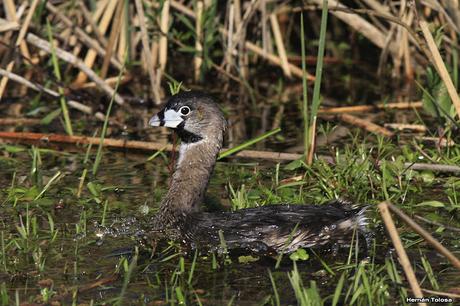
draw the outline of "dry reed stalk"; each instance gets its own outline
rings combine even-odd
[[[144,49],[142,46],[141,49],[139,53],[140,64],[142,71],[148,72],[150,68],[146,58],[145,57]],[[139,34],[141,34],[140,39],[137,41],[138,45],[142,45],[142,32]],[[135,19],[138,20],[138,18]],[[139,25],[138,28],[140,28]],[[153,59],[152,60],[153,62]]]
[[[431,142],[435,145],[439,147],[451,147],[456,145],[456,144],[452,139],[448,139],[444,137],[420,137],[414,136],[415,139],[420,141]]]
[[[228,30],[227,30],[229,34],[227,37],[227,41],[226,60],[226,69],[227,73],[230,73],[232,65],[233,65],[233,57],[230,51],[233,47],[233,43],[234,25],[236,17],[235,16],[235,7],[234,2],[233,0],[230,4],[229,10],[228,25]]]
[[[236,41],[238,41],[238,66],[240,70],[240,75],[243,80],[247,80],[249,76],[249,58],[248,53],[245,47],[246,35],[247,29],[247,25],[249,21],[253,14],[257,12],[261,0],[254,2],[254,6],[249,5],[242,19],[242,6],[240,0],[234,0],[235,6],[235,21],[236,29],[241,28],[242,30],[240,39],[237,38],[238,32],[236,32],[233,38]],[[240,91],[245,90],[240,85]],[[243,120],[240,126],[244,127]],[[242,99],[239,103],[243,103]]]
[[[394,133],[385,128],[371,122],[367,120],[359,118],[355,116],[348,114],[338,114],[337,118],[349,124],[363,128],[367,130],[368,131],[375,133],[380,134],[387,137],[391,137],[395,134]]]
[[[215,70],[236,82],[240,83],[242,85],[247,85],[247,82],[236,76],[228,72],[220,66],[214,63],[211,63],[212,68],[216,69]],[[175,42],[177,42],[176,40]]]
[[[402,50],[403,48],[403,59],[405,76],[407,80],[413,80],[414,78],[414,71],[412,65],[411,54],[409,41],[407,32],[405,30],[403,33]]]
[[[107,47],[107,40],[100,32],[97,26],[95,21],[91,15],[83,0],[78,2],[80,8],[82,13],[82,15],[85,20],[90,27],[91,30],[95,35],[98,41],[103,47]]]
[[[331,14],[332,14],[344,22],[367,38],[367,39],[380,48],[384,49],[386,45],[386,36],[379,30],[375,26],[371,24],[367,21],[359,16],[355,15],[346,12],[335,10],[338,8],[345,10],[349,10],[349,8],[338,1],[334,0],[328,0],[328,6],[331,10],[330,9]],[[398,46],[394,42],[389,45],[389,50],[393,57],[396,55],[398,50]],[[322,0],[311,0],[316,4],[322,7]]]
[[[101,139],[99,137],[71,136],[59,134],[25,133],[27,132],[0,132],[0,138],[7,140],[39,142],[44,144],[51,143],[84,144],[91,144],[98,145]],[[144,150],[148,151],[159,150],[171,151],[174,149],[173,145],[160,143],[139,141],[127,141],[123,139],[104,138],[103,145],[107,147]],[[231,155],[243,158],[251,158],[271,160],[279,161],[282,160],[294,160],[299,158],[300,154],[250,150],[243,150]],[[221,152],[228,150],[227,148],[223,148]]]
[[[163,7],[161,13],[161,17],[160,26],[161,36],[159,42],[159,67],[162,75],[166,67],[167,59],[167,53],[168,49],[167,48],[168,38],[167,33],[168,35],[168,29],[170,14],[169,15],[170,9],[170,0],[164,0]],[[161,78],[157,81],[161,82]]]
[[[0,118],[0,126],[7,125],[39,125],[41,124],[41,120],[40,119],[28,118]]]
[[[198,0],[196,3],[196,15],[197,17],[195,22],[196,34],[195,48],[196,52],[194,58],[194,77],[195,81],[198,81],[200,77],[201,72],[202,60],[203,62],[202,55],[202,23],[203,7],[204,5],[203,0]]]
[[[282,125],[281,124],[283,117],[285,108],[285,104],[283,103],[281,104],[280,104],[274,117],[272,123],[271,130],[277,129],[278,128]]]
[[[159,44],[157,39],[154,37],[152,38],[151,55],[153,68],[151,69],[155,69],[157,67],[158,63],[158,62]]]
[[[16,46],[23,42],[31,21],[36,8],[39,2],[39,0],[33,0],[33,1],[29,9],[29,11],[23,23],[16,42]]]
[[[104,79],[104,82],[110,86],[114,86],[117,82],[118,78],[118,76],[114,76],[116,77],[111,77]],[[89,82],[84,84],[79,88],[85,89],[92,88],[97,88],[98,86],[98,84],[94,82]],[[124,84],[132,80],[132,76],[130,75],[125,75],[121,77],[120,81],[120,85],[123,84]]]
[[[233,33],[232,40],[232,49],[236,48],[235,47],[235,42],[238,40],[238,48],[239,52],[237,52],[238,58],[238,66],[240,70],[241,79],[246,80],[249,74],[248,66],[248,55],[244,44],[246,33],[246,29],[244,29],[244,37],[242,34],[241,39],[234,39],[238,33]],[[253,9],[250,6],[242,19],[242,8],[240,0],[234,0],[234,17],[235,29],[244,28],[249,20],[250,16],[249,13],[249,9]],[[240,91],[242,88],[240,86]],[[231,53],[231,50],[228,52]],[[247,17],[246,13],[248,13]]]
[[[455,299],[459,299],[460,298],[460,294],[458,294],[447,292],[438,291],[421,288],[422,291],[429,294],[439,296],[443,296],[450,297]]]
[[[385,58],[390,51],[389,48],[391,42],[400,42],[400,48],[398,48],[397,52],[392,54],[393,66],[393,74],[399,77],[401,70],[401,66],[403,62],[404,51],[405,45],[404,36],[408,37],[407,36],[407,31],[403,31],[402,27],[398,27],[396,23],[390,23],[390,29],[387,36],[387,48],[381,54],[385,53]],[[407,19],[406,8],[406,4],[405,0],[403,0],[399,6],[399,11],[397,14],[397,16],[393,15],[391,9],[383,11],[376,11],[379,12],[384,12],[384,14],[400,20],[403,22]],[[379,72],[381,72],[384,65],[384,56],[381,56],[379,68]],[[368,14],[369,17],[374,20],[377,20],[373,14]],[[395,9],[393,11],[396,11],[396,7]]]
[[[11,0],[4,0],[3,4],[7,20],[14,21],[16,21],[16,8],[13,1]]]
[[[403,54],[404,64],[406,79],[411,80],[415,79],[414,78],[414,71],[412,65],[411,54],[409,40],[408,32],[404,30],[403,35],[403,46],[404,52]],[[414,18],[413,11],[409,11],[407,15],[407,19],[405,21],[406,24],[412,24]]]
[[[420,101],[416,101],[414,102],[405,102],[385,103],[381,103],[374,105],[360,105],[352,106],[338,107],[320,108],[318,113],[321,114],[347,113],[356,112],[365,112],[384,109],[401,109],[422,108],[424,103]]]
[[[154,103],[158,105],[161,103],[160,86],[160,80],[156,74],[155,76],[154,66],[152,60],[151,52],[149,49],[149,44],[145,16],[142,1],[140,0],[135,0],[135,4],[138,15],[141,32],[141,36],[143,48],[143,53],[145,57],[148,66],[147,70],[149,74],[152,93],[155,99]]]
[[[439,16],[440,23],[439,24],[443,25],[448,24],[450,29],[454,30],[455,32],[460,33],[460,29],[457,25],[452,19],[449,13],[445,10],[444,6],[448,7],[447,6],[448,1],[441,1],[442,3],[433,1],[432,3],[427,2],[428,5],[433,4],[434,4],[433,9],[438,12]],[[459,6],[458,5],[458,0],[456,4],[457,9],[452,10],[454,11],[458,11]],[[452,12],[452,16],[456,13]]]
[[[125,8],[125,1],[121,1],[124,8],[120,18],[121,18],[121,29],[119,37],[117,57],[120,61],[124,61],[126,54],[129,50],[128,49],[128,39],[129,41],[128,32],[128,22],[127,24],[128,19],[127,19],[129,8],[129,3]]]
[[[33,83],[23,77],[8,71],[4,69],[0,68],[0,75],[8,78],[31,89],[35,90],[39,92],[43,92],[54,97],[59,98],[60,94],[53,90],[44,87],[38,84]],[[69,106],[69,107],[73,108],[90,115],[94,115],[97,119],[104,121],[105,116],[102,113],[98,112],[95,114],[93,114],[93,111],[91,107],[84,105],[76,101],[70,100],[66,102]]]
[[[24,21],[20,30],[16,43],[16,47],[24,42],[24,38],[27,32],[34,13],[39,2],[38,0],[34,0],[31,5]],[[23,96],[25,95],[27,91],[27,87],[26,86],[22,86],[19,91],[19,96]],[[25,75],[25,79],[30,79],[32,76],[33,72],[32,70],[28,70]],[[0,92],[0,99],[2,95],[1,89]]]
[[[460,234],[460,228],[455,227],[444,224],[439,222],[433,221],[418,215],[414,215],[414,218],[421,221],[426,223],[430,225],[433,225],[444,228],[445,229],[450,231],[459,232]]]
[[[267,11],[267,0],[261,0],[259,10],[260,8],[261,16],[261,20],[262,28],[261,26],[262,32],[262,49],[266,52],[268,52],[269,42],[269,38],[270,36],[269,31],[267,25],[268,16]]]
[[[283,65],[279,57],[273,54],[264,52],[260,47],[250,42],[246,42],[245,47],[249,50],[253,52],[272,63],[278,66],[279,66]],[[302,69],[290,63],[288,64],[289,68],[292,74],[293,75],[297,77],[301,78],[303,74]],[[315,77],[310,74],[307,71],[307,80],[311,81],[315,81]]]
[[[120,33],[122,22],[122,18],[124,10],[124,0],[118,0],[118,2],[113,23],[108,43],[107,44],[105,55],[103,60],[103,64],[100,72],[100,76],[103,80],[106,78],[110,62],[112,58],[112,54],[114,53],[115,43],[116,38],[120,35]]]
[[[4,32],[13,31],[11,30],[15,31],[19,29],[20,27],[20,25],[16,22],[4,20],[5,19],[0,18],[0,33]]]
[[[427,129],[425,125],[415,124],[411,124],[393,123],[386,123],[385,122],[384,127],[392,129],[401,131],[404,130],[410,130],[415,132],[424,133],[428,130]]]
[[[27,46],[24,41],[24,36],[27,31],[35,9],[38,4],[38,0],[34,0],[25,19],[15,43],[15,47],[20,47],[21,52],[26,59],[30,59],[31,57]],[[20,23],[16,14],[16,8],[12,0],[4,0],[4,5],[7,16],[9,15],[10,20],[16,23]],[[0,81],[0,101],[7,86],[8,78],[4,77]],[[9,73],[13,70],[14,64],[14,60],[12,60],[7,64],[6,69]]]
[[[143,50],[140,51],[141,62],[141,66],[144,71],[148,71],[148,69],[153,69],[154,74],[158,66],[159,41],[159,36],[156,30],[151,37],[151,44],[150,49],[153,68],[149,68],[144,55]],[[132,53],[135,59],[137,53],[136,46],[142,43],[142,38],[143,36],[142,31],[138,31],[131,34],[131,39]],[[131,19],[135,28],[140,28],[140,18],[139,14],[134,14]],[[154,8],[152,9],[158,10],[161,3],[157,1],[146,2],[148,3],[143,2],[144,5],[149,5],[149,8]],[[156,11],[155,14],[155,18],[153,22],[157,25],[161,24],[160,23],[160,19]],[[156,77],[158,80],[158,75]]]
[[[105,35],[106,32],[109,26],[114,14],[114,12],[118,2],[113,0],[109,2],[106,8],[103,12],[102,18],[98,26],[99,32],[100,30],[101,35]],[[97,52],[93,49],[89,49],[84,60],[84,65],[89,68],[92,69],[97,56]],[[88,76],[81,70],[73,84],[76,86],[78,86],[86,82]]]
[[[243,18],[240,20],[242,21],[236,20],[236,31],[234,34],[232,44],[233,48],[228,51],[232,54],[236,45],[238,45],[245,31],[245,28],[250,19],[255,12],[258,5],[259,0],[251,0],[251,1],[245,12]],[[241,7],[239,3],[237,5],[238,0],[234,2],[236,7],[235,8],[235,15],[237,19],[238,12],[242,9],[239,8]]]
[[[311,144],[309,148],[308,154],[306,158],[307,165],[312,165],[313,161],[314,154],[316,145],[316,131],[317,117],[316,115],[313,119],[313,123],[312,121],[309,131],[310,132],[309,139],[311,139]]]
[[[414,272],[412,268],[411,263],[404,248],[394,223],[392,218],[389,212],[388,204],[387,202],[383,202],[378,205],[381,215],[394,246],[398,255],[399,260],[402,267],[405,273],[408,282],[416,298],[422,298],[423,295]],[[426,303],[418,303],[418,305],[426,305]]]
[[[4,0],[4,2],[3,2],[6,15],[8,21],[18,23],[19,25],[20,17],[20,11],[21,9],[25,9],[28,4],[27,2],[24,2],[21,7],[17,10],[15,5],[13,1],[11,0]],[[21,53],[25,58],[30,59],[31,57],[28,49],[26,44],[23,40],[19,40],[20,37],[18,37],[15,43],[15,47],[19,46]],[[0,83],[0,98],[1,98],[4,88],[2,89]],[[33,13],[29,11],[29,15]],[[12,67],[11,66],[10,71],[12,71]]]
[[[234,18],[235,28],[237,29],[243,25],[241,25],[242,19],[241,8],[241,4],[240,0],[233,0],[232,2],[234,6]],[[237,33],[232,33],[235,34]],[[233,37],[232,38],[233,40]],[[233,43],[232,44],[233,46]]]
[[[407,32],[402,29],[394,24],[391,24],[391,30],[393,30],[394,30],[394,41],[396,41],[400,42],[400,46],[401,46],[397,51],[397,52],[393,57],[393,64],[394,62],[393,73],[394,75],[399,77],[400,75],[402,61],[404,54],[405,42],[403,37],[405,32],[407,35]],[[387,36],[387,46],[389,46],[392,40],[393,32],[393,31],[390,33],[392,33],[392,34]],[[403,19],[407,16],[402,16],[403,11],[402,13],[401,11],[406,7],[401,5],[400,8],[400,12],[399,17]],[[384,62],[383,57],[381,61],[382,66],[384,66]],[[380,67],[379,68],[380,73],[382,70],[381,71]]]
[[[454,255],[437,240],[429,233],[399,209],[393,205],[389,203],[387,203],[388,208],[402,220],[417,233],[427,242],[437,250],[441,254],[449,260],[453,266],[460,270],[460,260]]]
[[[73,45],[74,47],[72,51],[72,54],[76,57],[78,58],[80,54],[81,50],[82,52],[83,45],[78,43],[78,44]],[[73,87],[73,89],[76,89],[80,87],[78,87]],[[68,67],[67,70],[71,68],[69,67]],[[71,43],[70,46],[72,46]]]
[[[245,41],[244,44],[245,48],[246,48],[252,52],[255,53],[273,64],[281,67],[281,61],[278,56],[271,53],[264,52],[264,50],[251,42]],[[171,7],[188,16],[192,18],[196,18],[194,12],[179,2],[171,0]],[[289,68],[292,74],[297,77],[302,78],[303,74],[302,69],[290,63],[289,64]],[[225,36],[229,35],[228,34],[227,30],[223,27],[219,27],[219,31]],[[307,79],[310,81],[314,81],[315,77],[308,73],[307,74]],[[220,71],[224,71],[226,70],[217,69]]]
[[[30,133],[0,132],[0,138],[14,140],[18,141],[22,140],[27,141],[38,141],[43,140],[48,142],[65,143],[70,143],[99,144],[100,138],[95,138],[80,136],[75,136],[35,133]],[[145,150],[172,150],[173,146],[161,143],[157,143],[138,141],[130,141],[106,138],[104,138],[104,146]],[[288,161],[297,160],[304,157],[301,154],[278,152],[247,150],[241,150],[233,156],[244,158],[253,158],[280,161]],[[458,166],[439,164],[405,163],[406,169],[423,170],[428,170],[440,172],[460,173],[460,167]],[[329,156],[318,156],[318,159],[321,159],[330,164],[335,164],[336,158]],[[228,150],[227,148],[223,148],[221,152]],[[104,115],[102,114],[102,119],[104,121]]]
[[[372,24],[380,31],[385,35],[388,36],[388,34],[391,30],[393,26],[391,24],[389,30],[386,25],[385,25],[375,16],[371,14],[367,17],[369,18],[369,22]]]
[[[0,81],[0,101],[1,99],[6,88],[6,87],[8,80],[7,78],[2,78]],[[8,63],[6,67],[6,70],[10,72],[13,70],[14,64],[14,60]]]
[[[455,108],[458,116],[460,119],[460,99],[450,76],[443,61],[435,42],[428,27],[428,25],[425,20],[420,20],[419,24],[427,43],[428,47],[431,52],[433,59],[433,63],[437,70],[447,89],[448,93]]]
[[[284,44],[277,17],[277,15],[272,13],[270,16],[270,19],[272,31],[275,39],[275,42],[281,62],[281,66],[285,75],[290,78],[292,77]]]
[[[117,93],[108,85],[92,70],[88,67],[78,58],[77,58],[72,54],[57,47],[53,49],[55,50],[56,56],[65,61],[75,66],[79,69],[92,80],[97,83],[102,90],[106,92],[109,97],[114,97],[114,101],[120,105],[124,104],[124,99]],[[27,34],[27,41],[42,50],[48,53],[51,53],[51,48],[50,43],[38,37],[31,33]]]
[[[391,24],[389,30],[386,35],[385,40],[385,47],[383,48],[379,57],[379,59],[377,71],[377,75],[381,75],[383,70],[385,69],[385,65],[387,57],[388,57],[389,49],[389,45],[395,34],[396,29],[397,29],[396,25],[392,24]],[[395,58],[396,57],[393,57],[394,65],[395,68],[397,66],[397,62]],[[396,68],[392,69],[396,71]]]
[[[426,45],[423,41],[419,39],[418,33],[411,28],[411,26],[401,21],[401,19],[392,15],[385,13],[380,12],[367,9],[353,9],[342,6],[337,7],[329,7],[329,11],[344,12],[342,13],[355,15],[356,14],[365,14],[371,17],[376,16],[381,18],[389,22],[394,23],[403,27],[407,30],[410,35],[409,38],[412,43],[418,48],[428,57],[430,57],[430,53],[426,46]],[[384,46],[388,45],[387,44],[388,35],[384,37]],[[297,11],[301,11],[303,8],[299,9],[292,8],[290,11],[296,12]],[[313,7],[310,9],[317,9],[317,7]],[[382,51],[385,52],[385,48],[383,48]],[[386,51],[391,51],[390,49]]]
[[[377,11],[386,13],[390,13],[390,10],[388,6],[384,5],[383,5],[379,2],[375,0],[363,0],[368,6]]]
[[[457,0],[445,0],[447,1],[443,1],[446,7],[446,13],[448,13],[451,17],[452,15],[453,22],[455,23],[456,27],[455,31],[458,33],[459,33],[460,25],[460,13],[458,9],[459,7],[459,1]]]
[[[54,38],[55,37],[58,37],[61,41],[65,41],[68,43],[69,47],[75,47],[76,45],[76,41],[71,37],[74,36],[70,27],[68,27],[63,29],[57,33],[53,33]],[[62,23],[59,23],[59,25],[62,25]],[[59,43],[59,41],[55,42],[58,43]]]
[[[96,26],[95,28],[98,28],[98,32],[99,30],[97,23],[101,17],[107,9],[109,4],[112,0],[99,0],[96,5],[96,9],[92,15],[92,19],[94,22]],[[99,32],[101,36],[104,36],[104,34],[100,32]],[[85,0],[81,0],[83,1]]]
[[[26,96],[28,88],[26,87],[28,86],[21,86],[19,90],[18,95],[22,97],[22,96]],[[24,78],[28,80],[32,79],[32,77],[34,73],[34,71],[30,69],[25,72]]]
[[[414,141],[412,141],[412,144],[419,153],[427,160],[433,163],[437,162],[429,155],[424,151],[422,147],[421,147]]]

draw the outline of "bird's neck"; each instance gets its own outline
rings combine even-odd
[[[219,152],[222,145],[222,137],[220,134],[219,137],[211,138],[206,137],[196,142],[190,143],[182,143],[179,152],[179,156],[169,189],[160,206],[160,211],[158,217],[158,221],[166,222],[177,217],[186,215],[198,209],[203,198]]]

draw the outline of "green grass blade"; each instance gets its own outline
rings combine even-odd
[[[35,198],[34,200],[36,200],[42,197],[45,192],[49,189],[52,184],[60,178],[61,174],[61,173],[59,170],[48,182],[42,190]]]
[[[193,279],[193,276],[195,269],[198,256],[198,251],[196,248],[194,256],[190,270],[188,280],[187,279],[188,284],[191,284]]]
[[[113,104],[115,96],[115,95],[118,91],[122,75],[123,75],[125,68],[124,64],[118,76],[114,91],[109,104],[104,121],[103,128],[101,133],[100,140],[95,160],[92,171],[93,175],[96,175],[102,158],[102,153],[103,145],[106,133],[109,120],[109,118]],[[125,61],[123,62],[126,62],[126,57],[125,55]]]
[[[134,257],[133,255],[133,257],[130,262],[127,270],[126,270],[124,278],[122,287],[117,301],[114,305],[123,305],[124,297],[128,286],[131,280],[131,277],[134,271],[137,266],[138,256],[138,250],[136,246]]]
[[[281,131],[281,128],[277,128],[273,130],[265,133],[248,141],[244,142],[244,143],[225,151],[219,154],[218,160],[219,160],[233,154],[246,148],[256,143],[261,141],[266,138],[276,134]]]
[[[332,306],[338,305],[341,293],[343,289],[345,278],[345,272],[343,272],[337,284],[334,294],[332,304]]]
[[[56,78],[60,83],[62,80],[61,74],[60,72],[58,59],[56,55],[53,36],[52,29],[48,19],[47,20],[46,24],[47,28],[47,32],[49,41],[51,48],[51,56],[54,72]],[[60,103],[64,121],[66,133],[70,135],[74,135],[73,134],[72,126],[66,101],[64,95],[63,87],[59,86],[58,90],[60,97]]]
[[[274,295],[275,301],[275,305],[278,306],[280,305],[280,300],[278,291],[276,285],[275,281],[272,274],[270,270],[268,270],[269,277],[273,288]]]
[[[320,99],[320,92],[322,75],[324,54],[326,37],[327,22],[328,12],[328,0],[323,0],[321,23],[320,32],[318,52],[317,59],[315,75],[315,80],[314,85],[312,102],[310,114],[308,133],[308,146],[304,151],[309,153],[306,156],[308,164],[312,162],[314,146],[313,140],[315,134],[317,115],[321,100]]]
[[[182,294],[182,290],[181,287],[176,287],[175,289],[177,300],[179,305],[185,305],[186,303],[185,297],[183,293]]]
[[[322,8],[322,12],[320,33],[318,53],[317,57],[317,61],[314,86],[312,102],[312,107],[310,117],[310,125],[313,121],[316,118],[320,103],[320,92],[322,75],[324,54],[325,46],[326,34],[328,14],[328,0],[323,0]]]
[[[101,226],[105,226],[106,215],[107,211],[108,204],[108,200],[105,200],[104,205],[102,217],[101,222]]]
[[[304,132],[304,153],[306,157],[308,154],[308,148],[310,147],[309,132],[309,128],[308,105],[308,92],[306,68],[306,60],[305,43],[304,22],[303,17],[303,13],[300,14],[301,32],[301,50],[302,72],[302,77],[303,99],[303,104],[302,112],[303,110]]]
[[[6,258],[6,251],[5,242],[4,231],[1,231],[1,242],[2,260],[2,264],[4,272],[7,273]]]
[[[146,162],[152,161],[153,160],[159,155],[166,149],[166,146],[164,146],[164,147],[157,151],[149,157],[147,158]]]

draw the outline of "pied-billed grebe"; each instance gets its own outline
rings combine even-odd
[[[331,242],[336,243],[350,242],[355,229],[361,230],[365,223],[364,208],[353,209],[345,203],[338,201],[316,206],[310,205],[270,205],[231,212],[220,212],[214,213],[200,212],[199,208],[205,192],[219,152],[222,146],[224,132],[226,128],[226,121],[221,111],[212,98],[205,94],[194,92],[184,92],[171,97],[163,110],[149,120],[150,126],[165,126],[175,130],[181,140],[179,156],[169,189],[161,203],[159,211],[154,220],[154,228],[164,234],[167,238],[180,241],[190,246],[207,250],[217,250],[224,246],[227,250],[238,249],[268,253],[288,253],[303,247],[317,247]]]

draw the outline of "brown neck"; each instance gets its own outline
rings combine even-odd
[[[160,206],[160,211],[156,218],[157,222],[161,222],[163,226],[175,221],[181,217],[199,209],[199,206],[202,201],[219,152],[222,144],[222,135],[216,137],[206,137],[195,143],[183,143],[180,148],[178,161],[174,172],[169,190],[163,199]]]

